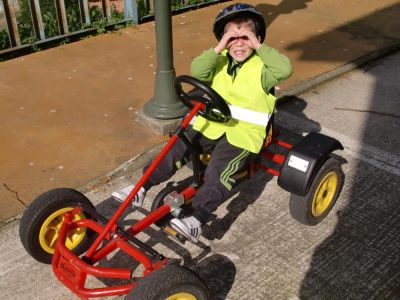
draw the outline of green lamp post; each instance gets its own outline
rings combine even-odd
[[[154,0],[155,29],[156,37],[156,44],[157,66],[155,82],[154,97],[144,104],[143,112],[148,116],[158,119],[173,119],[183,116],[188,109],[179,101],[174,88],[175,72],[173,65],[172,29],[171,6],[171,0]]]

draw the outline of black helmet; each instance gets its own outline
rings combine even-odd
[[[261,37],[261,43],[264,41],[266,32],[266,27],[263,15],[253,6],[245,3],[237,3],[229,6],[220,11],[215,20],[213,27],[213,31],[218,41],[221,39],[224,31],[225,25],[229,22],[239,17],[248,17],[252,19],[255,23],[256,35]]]

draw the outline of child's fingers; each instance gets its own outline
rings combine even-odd
[[[236,38],[239,35],[238,32],[234,31],[230,31],[226,32],[223,36],[223,38],[226,38],[228,40],[232,38]]]
[[[228,47],[231,42],[231,40],[235,38],[238,34],[237,32],[233,31],[229,31],[225,33],[224,33],[220,40],[218,44],[214,49],[218,54]]]
[[[223,41],[225,45],[226,46],[236,39],[236,38],[238,35],[238,33],[237,32],[229,31],[225,33],[222,38],[221,41]]]
[[[249,30],[243,29],[238,33],[242,36],[244,36],[247,38],[246,41],[245,41],[248,46],[255,49],[256,47],[257,49],[260,45],[259,39],[257,37],[254,32]]]

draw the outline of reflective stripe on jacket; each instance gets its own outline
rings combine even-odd
[[[257,154],[262,146],[266,133],[266,125],[274,109],[276,99],[273,95],[265,93],[261,83],[261,72],[264,65],[260,57],[255,54],[247,61],[243,65],[234,80],[227,72],[228,60],[225,53],[219,56],[212,84],[212,87],[221,95],[231,108],[232,116],[232,120],[225,124],[209,121],[202,117],[197,117],[192,128],[201,132],[210,139],[216,139],[220,137],[225,133],[230,144]]]

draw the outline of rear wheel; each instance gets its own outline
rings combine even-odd
[[[65,188],[57,188],[44,193],[35,199],[29,207],[25,211],[22,217],[19,229],[20,237],[22,244],[29,254],[35,259],[40,262],[50,264],[63,221],[63,217],[65,213],[77,207],[87,208],[95,210],[93,204],[82,194],[76,190]],[[66,247],[71,250],[77,255],[79,255],[88,249],[95,235],[93,231],[84,227],[80,227],[68,233],[66,243]],[[82,211],[74,215],[74,220],[80,220],[90,217]]]
[[[138,283],[124,299],[135,300],[139,299],[144,300],[158,300],[162,299],[171,300],[205,300],[209,299],[209,295],[207,287],[201,278],[188,268],[177,265],[166,265],[165,267],[153,272],[139,281]]]
[[[292,217],[301,223],[307,225],[315,225],[319,223],[327,216],[334,205],[342,189],[344,182],[344,174],[338,161],[333,158],[328,158],[318,171],[311,185],[309,190],[305,196],[300,196],[292,194],[290,198],[289,206]]]

